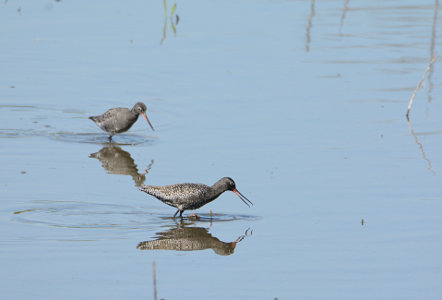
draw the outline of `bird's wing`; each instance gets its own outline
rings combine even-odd
[[[116,119],[119,114],[130,110],[126,109],[128,108],[112,108],[107,111],[101,116],[104,119]]]
[[[168,202],[179,203],[182,201],[186,201],[191,200],[202,197],[206,192],[209,187],[205,185],[201,184],[174,184],[176,185],[162,186],[154,186],[144,185],[139,189],[163,201]]]

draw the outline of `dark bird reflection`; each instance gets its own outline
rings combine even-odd
[[[341,18],[340,25],[339,34],[342,35],[342,30],[344,22],[346,15],[346,14],[349,9],[348,5],[350,0],[345,0],[343,12]]]
[[[125,151],[118,146],[113,145],[109,145],[104,147],[98,152],[90,154],[89,158],[95,158],[99,160],[102,164],[103,168],[110,174],[130,175],[132,178],[136,186],[141,186],[144,182],[147,174],[153,164],[153,159],[144,172],[140,173],[138,171],[137,165],[136,165],[129,152]]]
[[[232,242],[223,242],[209,233],[207,228],[199,227],[191,227],[184,223],[182,220],[177,226],[167,231],[157,233],[158,238],[154,240],[141,242],[137,245],[137,249],[144,250],[165,250],[186,251],[190,251],[212,249],[216,254],[224,256],[233,254],[237,244],[245,238],[249,234],[247,229],[244,235],[242,235]]]

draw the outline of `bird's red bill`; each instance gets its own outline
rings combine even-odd
[[[233,189],[233,191],[246,205],[250,207],[250,205],[253,205],[253,203],[243,195],[236,189]]]
[[[148,123],[154,132],[154,129],[152,125],[147,117],[145,113],[142,113],[142,115],[144,118]]]

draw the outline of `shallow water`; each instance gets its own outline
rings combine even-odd
[[[409,123],[405,117],[408,102],[431,59],[441,49],[442,20],[438,1],[331,1],[179,2],[172,14],[173,2],[167,2],[166,15],[162,1],[108,4],[102,1],[6,1],[0,5],[0,43],[4,52],[0,59],[0,156],[1,170],[0,219],[0,292],[4,299],[123,299],[154,298],[152,263],[156,263],[158,298],[173,299],[275,299],[441,299],[442,262],[439,258],[442,248],[441,133],[441,59],[436,59],[414,101]],[[212,183],[225,176],[233,177],[239,190],[255,204],[249,209],[230,191],[196,211],[186,211],[184,220],[170,218],[176,210],[137,190],[140,184],[164,185],[183,182]],[[129,132],[114,137],[114,144],[108,145],[106,134],[87,118],[111,107],[131,107],[138,101],[145,102],[155,131],[141,118]]]

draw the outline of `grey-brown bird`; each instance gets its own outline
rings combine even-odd
[[[230,177],[224,177],[211,186],[203,185],[205,184],[186,183],[163,186],[156,186],[144,185],[139,189],[142,191],[157,198],[167,205],[174,207],[178,209],[173,216],[175,218],[179,212],[181,218],[183,213],[186,210],[192,210],[197,209],[214,200],[227,190],[232,191],[248,206],[252,205],[254,204],[237,190],[235,182]]]
[[[93,121],[105,132],[109,133],[109,141],[112,142],[112,136],[120,133],[128,131],[131,127],[137,120],[140,114],[141,114],[148,123],[154,132],[153,127],[145,113],[147,109],[145,104],[141,102],[137,102],[132,109],[124,108],[112,108],[107,111],[103,114],[99,116],[92,116],[88,118]]]

